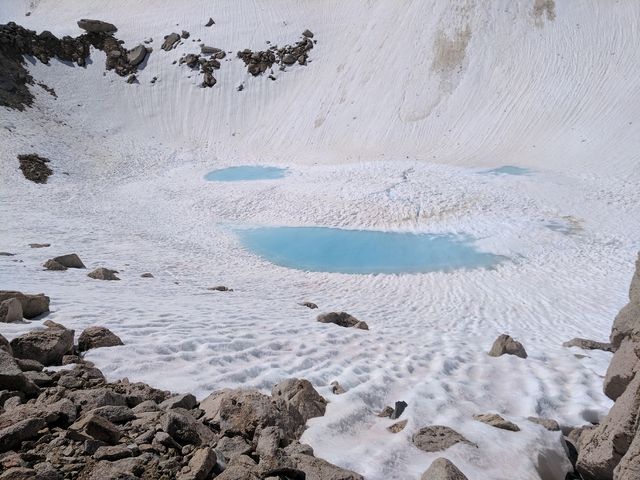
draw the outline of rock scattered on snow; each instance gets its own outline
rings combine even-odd
[[[423,474],[420,480],[468,480],[466,476],[449,460],[445,458],[437,458]]]
[[[271,393],[274,399],[281,399],[288,405],[295,407],[301,414],[305,422],[311,418],[324,416],[326,408],[327,402],[313,387],[309,381],[303,379],[292,378],[283,381],[274,386]]]
[[[463,436],[448,426],[435,425],[422,428],[412,436],[412,441],[416,447],[426,452],[433,452],[445,450],[458,443],[463,443],[471,446],[478,447]]]
[[[116,275],[117,271],[113,270],[103,267],[99,267],[94,270],[87,275],[91,278],[96,279],[102,280],[113,281],[120,280]]]
[[[406,402],[402,401],[396,401],[395,403],[395,407],[392,414],[390,416],[391,419],[396,419],[400,418],[400,417],[405,410],[408,405]]]
[[[164,37],[164,41],[161,47],[162,50],[168,51],[172,50],[180,39],[180,35],[179,34],[174,32]]]
[[[613,351],[611,343],[605,342],[600,342],[592,340],[580,338],[575,338],[563,343],[563,347],[576,347],[581,348],[585,350],[601,350],[610,352]]]
[[[476,414],[472,416],[476,420],[491,426],[501,429],[516,432],[521,430],[516,424],[505,419],[501,416],[493,413],[487,414]]]
[[[141,278],[154,278],[154,275],[150,273],[146,272],[148,273],[143,273],[141,276]]]
[[[527,358],[527,354],[522,344],[506,334],[501,334],[495,341],[489,353],[490,356],[497,357],[505,354],[514,355],[524,359]]]
[[[556,420],[544,418],[536,417],[528,417],[527,419],[532,422],[542,426],[546,429],[550,431],[560,431],[560,426]]]
[[[340,385],[338,381],[332,381],[330,385],[332,393],[338,395],[346,393],[346,390]]]
[[[302,302],[298,305],[306,307],[310,309],[317,309],[318,307],[318,305],[314,303],[306,301],[304,302]]]
[[[121,339],[107,328],[100,326],[91,326],[84,330],[79,337],[78,342],[78,351],[81,352],[87,351],[91,349],[124,345]]]
[[[306,65],[308,60],[309,51],[314,48],[314,41],[309,37],[303,34],[303,38],[294,45],[290,45],[280,48],[274,45],[263,51],[254,51],[247,49],[238,52],[237,56],[244,61],[248,71],[251,75],[256,76],[263,74],[268,70],[271,70],[274,64],[280,66],[280,70],[284,70],[285,66],[289,66],[297,63],[300,65]],[[312,33],[307,30],[304,33]]]
[[[403,430],[406,426],[408,422],[406,419],[399,422],[397,422],[388,427],[386,429],[392,433],[398,433]]]
[[[46,248],[51,246],[51,244],[47,243],[31,243],[29,244],[30,248]]]
[[[210,27],[215,24],[214,20],[210,17],[208,21],[205,25],[205,27]]]
[[[353,328],[365,330],[369,330],[368,325],[364,321],[360,321],[351,315],[345,312],[328,312],[330,313],[321,314],[317,316],[317,321],[321,323],[332,323],[342,327],[349,328]]]
[[[219,285],[221,286],[210,287],[206,289],[212,291],[228,292],[232,292],[234,290],[225,286]]]
[[[86,268],[85,266],[77,254],[73,253],[55,257],[51,260],[67,268],[73,268],[82,269]]]
[[[127,55],[127,59],[130,64],[134,66],[137,66],[144,61],[148,53],[147,48],[143,45],[138,45],[138,46],[128,51]]]
[[[93,33],[113,33],[117,31],[116,26],[110,23],[98,20],[86,19],[80,19],[77,23],[80,28],[88,32]]]
[[[19,165],[22,172],[25,178],[35,183],[43,184],[47,183],[48,177],[52,175],[53,171],[46,165],[51,161],[48,159],[35,154],[21,154],[23,155],[18,155]]]

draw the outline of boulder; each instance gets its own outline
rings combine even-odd
[[[354,472],[336,466],[322,459],[306,454],[294,453],[288,456],[279,456],[276,461],[270,465],[267,461],[263,466],[263,459],[261,458],[260,465],[262,472],[261,478],[278,477],[280,472],[289,472],[288,478],[298,478],[308,480],[363,480],[362,476]]]
[[[282,62],[287,65],[289,65],[294,64],[297,60],[295,56],[289,53],[286,53],[282,58]]]
[[[194,395],[190,394],[182,394],[173,396],[162,402],[159,407],[164,410],[168,410],[178,408],[182,408],[188,410],[195,408],[197,404],[197,401]]]
[[[8,353],[12,356],[13,355],[10,343],[5,337],[0,334],[0,350],[3,350]]]
[[[52,259],[48,259],[43,265],[43,266],[46,270],[55,271],[63,271],[68,270],[66,269],[68,268],[63,265]]]
[[[26,377],[16,362],[12,354],[4,349],[0,349],[0,390],[19,391],[29,395],[37,394],[38,387],[30,380]]]
[[[44,367],[41,363],[34,360],[20,359],[15,358],[15,360],[19,367],[23,372],[30,371],[34,371],[38,372],[42,371]]]
[[[73,253],[55,257],[52,260],[63,266],[67,268],[73,268],[82,269],[86,268],[85,266],[77,254]]]
[[[640,411],[640,375],[636,375],[622,395],[618,398],[606,417],[599,426],[589,431],[585,431],[580,435],[576,468],[586,479],[600,479],[607,480],[613,478],[613,471],[629,448],[636,434],[638,418]]]
[[[526,419],[533,423],[540,425],[546,429],[550,431],[560,431],[560,426],[556,420],[544,418],[534,417],[529,417]]]
[[[314,35],[309,29],[305,29],[302,33],[303,36],[307,38],[313,38],[314,36]]]
[[[208,447],[204,447],[196,450],[190,460],[188,464],[189,471],[178,475],[178,480],[206,480],[216,464],[217,458],[214,450]]]
[[[154,278],[154,275],[148,272],[141,274],[141,278]]]
[[[172,33],[164,37],[164,41],[161,47],[162,49],[163,50],[168,51],[174,48],[175,44],[180,40],[180,35],[176,33]]]
[[[18,299],[14,298],[8,298],[0,303],[0,323],[11,323],[18,322],[22,321],[23,317],[22,303]]]
[[[35,183],[42,184],[47,183],[48,177],[54,173],[47,164],[50,160],[35,154],[22,154],[17,157],[19,161],[20,168],[25,178]]]
[[[342,327],[351,328],[355,328],[365,330],[369,330],[368,325],[364,322],[357,319],[351,315],[345,312],[330,312],[323,314],[317,316],[317,321],[321,323],[332,323]]]
[[[476,447],[476,445],[469,441],[463,436],[448,426],[434,425],[422,428],[412,436],[412,441],[416,447],[425,452],[433,452],[445,450],[458,443],[463,443]]]
[[[92,389],[75,391],[67,395],[73,400],[74,404],[81,408],[83,413],[93,410],[100,407],[109,406],[126,406],[125,396],[116,392],[114,392],[109,388],[96,388]]]
[[[283,381],[274,386],[271,393],[273,398],[277,399],[281,399],[288,405],[295,407],[300,413],[305,422],[311,418],[323,416],[325,414],[327,402],[313,387],[310,382],[304,379],[291,378]]]
[[[221,285],[218,286],[210,287],[207,288],[207,290],[214,291],[229,292],[233,291],[233,290],[225,286]]]
[[[82,433],[90,437],[114,446],[121,437],[121,432],[116,426],[104,417],[94,414],[89,414],[76,422],[69,427],[70,430]]]
[[[37,436],[39,431],[46,426],[45,421],[39,418],[31,418],[19,421],[1,430],[0,431],[0,453],[13,449],[18,446],[23,441],[31,439]]]
[[[100,460],[91,468],[88,480],[135,480],[141,477],[139,474],[144,472],[144,465],[151,462],[152,458],[146,456],[146,454],[133,458],[126,458],[114,461]]]
[[[124,345],[121,339],[107,328],[99,326],[93,326],[85,329],[81,334],[78,340],[78,351],[82,352],[97,348],[119,346]]]
[[[13,353],[16,358],[35,360],[46,366],[55,365],[61,365],[63,356],[73,350],[74,330],[49,329],[47,330],[36,330],[28,332],[12,340],[10,343]]]
[[[99,446],[93,455],[94,459],[99,461],[101,460],[114,461],[122,459],[131,457],[133,455],[131,450],[124,445],[121,444],[113,446]]]
[[[47,248],[51,246],[51,244],[49,243],[31,243],[29,244],[30,248]]]
[[[234,458],[228,463],[224,471],[219,475],[214,478],[217,480],[260,480],[265,477],[259,476],[259,470],[256,462],[246,455],[242,455]]]
[[[146,47],[143,45],[139,45],[131,50],[127,53],[127,59],[128,63],[134,66],[138,65],[144,61],[148,53]]]
[[[237,435],[232,437],[221,437],[216,444],[215,448],[221,462],[228,462],[237,456],[249,454],[253,449],[252,445],[247,442],[243,437]]]
[[[66,426],[74,422],[77,417],[77,413],[76,408],[69,399],[63,398],[54,402],[40,396],[36,401],[17,405],[10,412],[0,415],[0,429],[5,428],[17,422],[33,418],[42,419],[46,425]]]
[[[306,307],[310,309],[317,309],[318,307],[318,305],[312,302],[304,301],[306,302],[302,302],[298,305]]]
[[[605,342],[600,342],[592,340],[577,337],[563,343],[563,347],[577,347],[586,350],[601,350],[610,352],[612,351],[612,347],[611,343]]]
[[[613,400],[616,400],[625,390],[633,378],[640,367],[640,339],[636,339],[632,337],[623,339],[613,356],[606,373],[604,383],[604,393]]]
[[[477,414],[472,416],[476,420],[486,424],[500,429],[507,430],[515,432],[520,431],[520,428],[515,424],[505,419],[501,416],[497,414]]]
[[[27,319],[32,319],[37,317],[40,315],[49,311],[50,299],[49,297],[43,294],[27,294],[17,291],[0,290],[0,302],[13,298],[17,299],[21,303],[23,316]]]
[[[346,393],[346,390],[340,385],[338,381],[334,381],[330,383],[331,389],[331,390],[333,394],[338,395]]]
[[[502,334],[495,340],[489,353],[490,356],[497,357],[505,354],[514,355],[524,359],[527,358],[527,354],[522,344],[506,334]]]
[[[210,17],[208,21],[205,25],[205,27],[210,27],[215,24],[214,20]]]
[[[400,417],[408,405],[406,402],[402,401],[396,401],[395,403],[395,407],[392,414],[390,416],[391,419],[396,419],[400,418]]]
[[[199,446],[202,442],[199,436],[195,418],[183,409],[178,408],[169,411],[162,417],[161,422],[162,429],[181,445],[194,445]]]
[[[116,270],[112,270],[104,267],[99,267],[94,270],[87,275],[91,278],[95,279],[112,281],[117,280],[121,280],[115,275],[118,273]]]
[[[218,427],[222,435],[240,435],[251,440],[257,429],[278,425],[283,431],[283,438],[289,440],[298,439],[304,429],[305,421],[297,408],[287,404],[281,399],[272,399],[256,390],[248,389],[227,389],[211,394],[200,403],[200,408],[204,411],[203,420]]]
[[[87,19],[80,19],[77,23],[80,28],[88,32],[93,33],[112,33],[117,31],[117,28],[113,24],[105,22],[99,20]]]
[[[423,474],[420,480],[468,480],[467,478],[452,462],[445,458],[437,458]]]
[[[636,262],[636,269],[631,281],[629,292],[629,303],[621,309],[614,321],[611,333],[610,338],[614,351],[618,348],[625,337],[635,337],[640,338],[640,253]]]
[[[406,419],[399,422],[397,422],[388,427],[386,429],[392,433],[398,433],[403,430],[406,426],[408,422]]]
[[[135,414],[129,407],[122,405],[107,405],[98,407],[87,412],[88,415],[93,414],[103,417],[115,424],[125,423],[136,418]]]

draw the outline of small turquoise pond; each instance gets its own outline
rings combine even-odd
[[[504,166],[492,169],[480,172],[484,174],[501,175],[513,175],[518,176],[529,175],[532,173],[529,169],[513,166]]]
[[[205,179],[209,181],[228,181],[226,182],[237,181],[268,180],[283,178],[286,174],[286,169],[274,167],[262,166],[236,166],[212,171],[205,175]]]
[[[474,246],[470,237],[441,234],[420,234],[339,229],[319,227],[265,227],[236,230],[244,246],[263,258],[277,265],[306,271],[347,273],[356,274],[445,272],[460,269],[489,268],[498,264],[504,257],[479,251]]]

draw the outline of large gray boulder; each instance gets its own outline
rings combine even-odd
[[[638,418],[640,411],[640,375],[636,375],[624,392],[616,401],[609,413],[597,428],[582,433],[579,440],[578,457],[576,466],[579,472],[587,479],[608,480],[613,479],[613,471],[629,448],[636,434]]]
[[[11,354],[4,349],[0,349],[0,390],[20,391],[28,395],[33,395],[38,391],[38,387],[30,380],[26,377]]]
[[[80,19],[77,23],[80,28],[88,32],[93,33],[112,33],[117,31],[117,28],[113,24],[105,22],[99,20],[87,19]]]
[[[468,480],[467,478],[452,462],[445,458],[437,458],[423,474],[420,480]]]
[[[78,351],[83,352],[92,349],[104,347],[120,346],[124,345],[121,339],[107,328],[100,326],[92,326],[85,329],[81,334],[78,340]]]
[[[498,357],[505,354],[514,355],[523,358],[527,358],[527,353],[522,344],[506,334],[501,334],[494,342],[489,352],[489,356]]]
[[[640,339],[636,339],[632,337],[628,337],[623,339],[613,356],[606,373],[604,383],[604,393],[613,400],[616,400],[624,391],[633,378],[640,367]]]
[[[18,291],[0,290],[0,302],[10,299],[15,298],[21,303],[23,316],[28,319],[32,319],[40,315],[49,311],[50,299],[49,297],[43,294],[25,294]]]
[[[251,440],[256,430],[277,425],[283,430],[283,438],[289,440],[298,439],[304,429],[305,421],[297,408],[287,404],[281,399],[274,399],[256,390],[248,389],[228,389],[212,393],[200,403],[200,409],[204,410],[203,420],[217,426],[222,435],[240,435]]]
[[[28,332],[12,340],[10,343],[13,353],[16,358],[35,360],[46,366],[55,365],[61,365],[63,356],[72,351],[73,347],[74,331],[65,329],[49,329],[45,330],[36,330]]]
[[[282,399],[285,403],[294,407],[300,412],[305,422],[311,418],[323,416],[325,414],[327,402],[313,387],[310,382],[304,379],[291,378],[283,381],[274,386],[271,393],[273,398],[278,399]]]
[[[317,316],[317,321],[321,323],[332,323],[339,326],[349,328],[353,328],[365,330],[369,330],[368,326],[365,321],[361,321],[346,312],[328,312],[330,313],[321,314]]]
[[[67,268],[73,268],[82,269],[86,268],[85,266],[77,254],[73,253],[55,257],[51,260]]]
[[[438,425],[434,425],[422,428],[412,436],[412,441],[416,447],[426,452],[435,452],[445,450],[458,443],[464,443],[468,445],[477,446],[450,427]]]
[[[9,323],[20,322],[23,318],[23,314],[22,305],[18,299],[14,298],[10,298],[0,302],[0,323]]]
[[[129,64],[136,66],[143,62],[147,55],[148,51],[144,45],[139,45],[134,48],[127,53],[127,59]]]

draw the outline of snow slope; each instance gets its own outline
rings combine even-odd
[[[13,20],[35,30],[78,35],[77,18],[98,18],[118,25],[118,36],[132,46],[152,36],[154,51],[134,86],[104,69],[100,51],[86,69],[59,64],[29,66],[33,77],[56,89],[58,100],[37,87],[35,108],[22,113],[0,109],[0,250],[16,252],[17,257],[0,257],[0,288],[47,292],[52,298],[52,319],[79,330],[94,323],[106,325],[124,338],[126,346],[93,351],[88,356],[113,379],[126,376],[178,391],[194,391],[201,397],[216,388],[242,385],[266,389],[288,375],[308,378],[331,402],[324,418],[312,420],[304,438],[322,458],[361,472],[368,480],[418,478],[436,456],[450,457],[469,477],[478,480],[564,478],[561,437],[525,420],[528,415],[550,416],[569,426],[597,420],[610,406],[600,387],[610,354],[562,348],[561,343],[575,336],[604,339],[625,297],[640,236],[638,61],[640,6],[636,1],[464,1],[217,1],[2,1],[0,23]],[[479,247],[512,258],[497,269],[424,274],[366,276],[300,272],[270,265],[241,248],[232,229],[249,225],[314,225],[429,232],[467,232],[480,238]],[[240,61],[229,55],[216,75],[219,83],[212,89],[198,88],[199,78],[171,62],[198,48],[191,38],[232,51],[294,41],[309,27],[318,41],[308,66],[275,73],[277,80],[249,77]],[[202,179],[213,167],[267,163],[291,169],[283,181],[220,184]],[[411,433],[433,422],[452,426],[480,447],[456,446],[439,455],[422,453],[410,444]],[[77,251],[89,267],[105,266],[121,270],[121,282],[93,282],[84,271],[43,272],[40,265],[53,255]],[[314,322],[316,313],[296,305],[304,299],[318,303],[322,311],[345,310],[368,322],[370,332],[354,332]],[[33,151],[50,158],[55,173],[45,186],[24,181],[14,155]],[[524,343],[529,359],[486,356],[494,337],[506,331]],[[395,436],[384,429],[392,422],[373,413],[401,398],[407,402],[408,428]],[[473,413],[496,411],[519,424],[522,432],[503,432],[473,421]],[[192,37],[172,52],[160,51],[162,36],[185,28]],[[530,176],[495,176],[478,173],[503,164],[531,168]],[[40,323],[0,326],[0,333],[10,338]],[[349,392],[337,397],[328,390],[331,380],[338,380]],[[30,242],[52,242],[47,250],[28,249]],[[206,287],[222,284],[235,292],[207,292]],[[541,474],[547,461],[557,475]],[[202,26],[211,15],[217,24],[209,29]],[[139,278],[147,270],[157,278]]]

